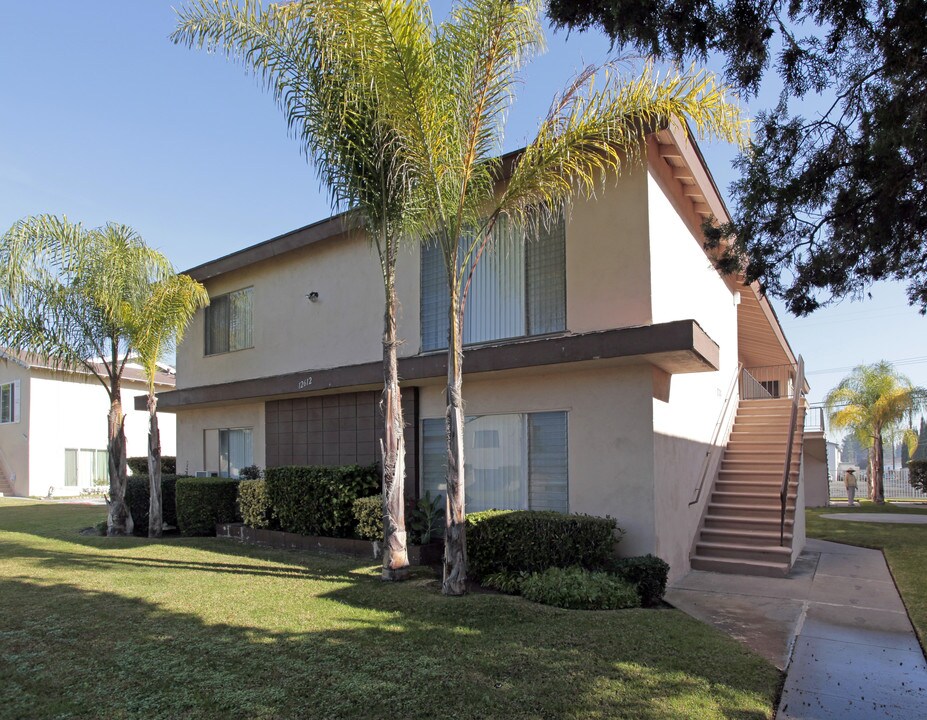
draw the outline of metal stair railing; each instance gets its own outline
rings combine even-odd
[[[784,546],[784,533],[788,494],[788,488],[791,475],[791,463],[793,452],[795,431],[797,427],[799,409],[804,386],[804,359],[799,355],[794,383],[788,433],[786,444],[786,456],[780,495],[781,510],[780,515],[780,546]]]

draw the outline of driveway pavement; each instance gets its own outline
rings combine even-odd
[[[881,551],[809,539],[789,578],[768,578],[692,571],[668,590],[666,600],[692,616],[716,626],[743,642],[787,673],[776,720],[854,720],[927,718],[927,664]]]

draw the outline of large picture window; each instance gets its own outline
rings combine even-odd
[[[544,412],[540,413],[475,416],[466,418],[464,435],[465,455],[465,500],[467,513],[490,509],[526,509],[568,512],[568,477],[567,412]],[[442,497],[446,489],[446,457],[444,419],[424,419],[422,423],[422,490]]]
[[[527,240],[508,232],[505,225],[500,225],[490,247],[483,254],[475,270],[468,296],[463,331],[464,344],[477,344],[503,339],[559,332],[566,329],[565,238],[564,221],[562,217],[547,228],[541,227],[538,236]],[[421,274],[421,315],[423,352],[446,348],[448,340],[448,287],[441,249],[434,243],[426,243],[422,249]]]
[[[86,449],[64,449],[65,468],[64,487],[79,487],[100,486],[108,483],[108,454],[106,450]]]
[[[8,383],[0,385],[0,423],[12,423],[19,422],[20,407],[19,388],[19,381]]]
[[[205,355],[213,355],[253,347],[252,318],[252,288],[248,287],[237,291],[211,298],[205,312]]]

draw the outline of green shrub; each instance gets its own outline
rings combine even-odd
[[[353,502],[353,512],[356,523],[356,533],[360,538],[373,541],[379,541],[384,538],[382,498],[379,494],[374,496],[359,498]]]
[[[641,601],[641,605],[645,607],[652,607],[658,604],[662,599],[666,589],[668,574],[670,567],[666,562],[655,556],[649,555],[615,559],[611,561],[605,568],[610,572],[625,580],[635,586]]]
[[[422,545],[427,544],[441,537],[443,533],[445,524],[445,502],[443,496],[439,495],[432,498],[429,491],[426,491],[423,497],[418,500],[407,517],[410,530],[409,536],[412,543]]]
[[[340,467],[313,467],[297,466],[268,468],[265,472],[265,482],[271,506],[282,530],[305,535],[317,535],[335,537],[350,537],[356,528],[353,507],[355,500],[375,494],[379,490],[380,480],[376,466],[353,466]]]
[[[134,535],[147,536],[148,532],[150,495],[150,483],[148,474],[131,475],[127,480],[125,499],[132,516],[134,524]],[[162,490],[162,523],[177,527],[177,517],[175,499],[177,476],[173,475],[162,474],[161,486]]]
[[[503,572],[493,573],[488,575],[482,579],[481,583],[484,587],[488,587],[504,593],[517,595],[521,593],[523,584],[533,574],[522,571],[520,572]]]
[[[551,568],[541,573],[533,574],[521,583],[521,592],[525,598],[535,602],[568,609],[607,610],[638,607],[640,602],[637,592],[631,584],[613,575],[603,572],[591,572],[579,567]]]
[[[133,476],[148,475],[148,456],[142,456],[140,457],[131,457],[127,458],[127,463],[129,467],[133,472]],[[162,456],[162,475],[172,475],[176,474],[176,456]]]
[[[467,539],[469,567],[474,577],[481,578],[494,573],[514,571],[540,572],[552,567],[562,568],[577,565],[591,569],[599,569],[612,555],[615,544],[624,532],[617,529],[615,519],[544,511],[505,511],[491,510],[467,515]]]
[[[176,507],[178,526],[184,536],[215,535],[215,524],[233,522],[238,520],[237,498],[239,481],[235,479],[214,477],[204,478],[179,478],[176,484]]]
[[[242,480],[257,480],[263,478],[263,472],[259,466],[251,464],[251,465],[243,467],[239,472],[239,478]]]
[[[909,460],[907,466],[909,470],[909,482],[911,486],[923,493],[927,493],[927,461],[923,460]]]
[[[240,480],[238,487],[238,500],[241,517],[244,524],[254,528],[270,529],[276,527],[276,520],[273,513],[265,481],[261,479]]]

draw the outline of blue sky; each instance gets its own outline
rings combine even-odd
[[[182,270],[330,215],[329,201],[271,99],[242,68],[220,57],[172,45],[168,38],[176,20],[170,3],[159,0],[89,0],[45,0],[40,3],[6,2],[0,10],[0,212],[0,232],[25,215],[49,212],[96,226],[110,220],[130,224]],[[906,304],[902,286],[881,283],[864,302],[845,302],[805,319],[793,319],[774,302],[793,349],[805,356],[815,402],[854,365],[887,358],[919,384],[927,387],[927,320]],[[530,66],[509,120],[505,150],[525,144],[554,94],[585,63],[602,61],[609,53],[608,41],[596,33],[566,35],[549,33],[549,51]],[[701,147],[722,192],[736,178],[729,164],[736,151],[720,143]],[[751,114],[774,101],[776,89],[772,83],[757,100],[744,104]],[[438,2],[435,14],[445,11],[447,2]]]

